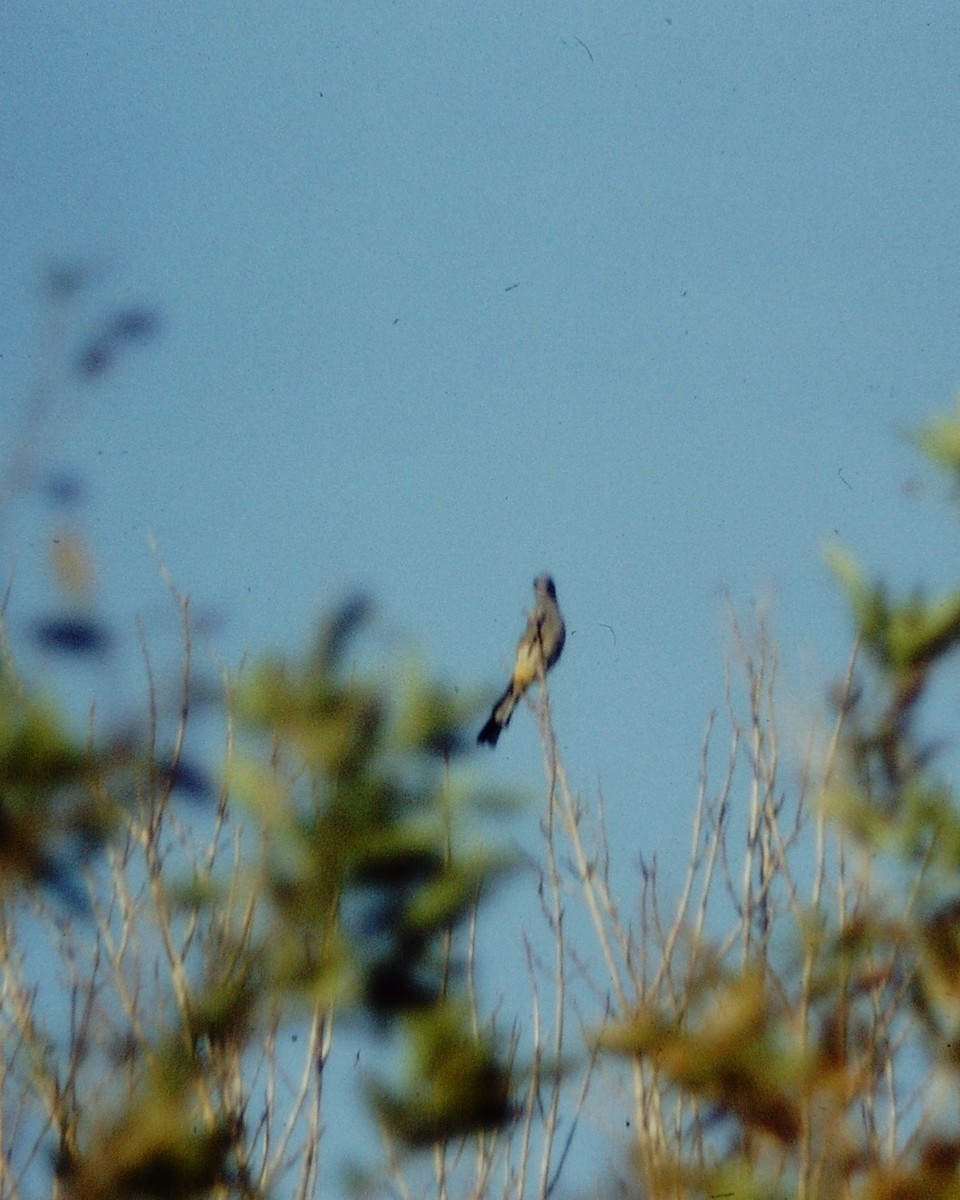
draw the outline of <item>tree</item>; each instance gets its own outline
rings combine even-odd
[[[185,634],[183,687],[172,753],[159,754],[160,714],[142,738],[111,752],[111,774],[101,769],[99,751],[74,753],[83,764],[82,807],[90,790],[110,818],[97,832],[102,860],[85,864],[74,883],[69,862],[35,878],[55,890],[33,896],[29,914],[14,901],[5,907],[0,954],[5,986],[8,1187],[12,1196],[41,1146],[56,1145],[56,1176],[67,1195],[195,1195],[217,1190],[257,1196],[293,1176],[298,1194],[313,1194],[324,1070],[334,1019],[357,1013],[376,1023],[380,1036],[410,1045],[416,1086],[397,1089],[374,1083],[372,1096],[385,1130],[414,1146],[501,1124],[508,1112],[509,1070],[492,1037],[473,1026],[452,934],[505,862],[459,843],[445,764],[459,748],[458,711],[451,698],[426,684],[409,690],[403,710],[392,714],[383,693],[344,674],[343,656],[365,613],[354,603],[333,615],[304,664],[265,660],[229,692],[230,750],[212,804],[183,811],[177,792],[212,790],[181,755],[191,710],[188,605],[181,598]],[[40,1020],[35,969],[22,952],[27,921],[45,934],[70,983],[60,1021],[69,1031],[66,1049],[56,1054],[57,1031]],[[300,1068],[292,1080],[277,1047],[282,1028],[305,1028]],[[254,735],[246,753],[237,748],[243,727]],[[33,785],[53,792],[53,776]]]
[[[725,703],[706,723],[686,878],[676,897],[664,893],[655,856],[641,863],[639,895],[618,895],[601,794],[587,801],[571,786],[553,734],[545,679],[537,703],[544,757],[542,847],[532,863],[487,847],[486,794],[460,772],[481,705],[408,668],[368,678],[359,666],[376,625],[366,601],[351,599],[321,622],[314,642],[296,657],[262,656],[234,675],[211,681],[195,663],[190,603],[167,579],[183,637],[176,698],[168,704],[144,636],[145,718],[118,730],[76,729],[65,707],[40,699],[5,628],[0,692],[0,1197],[316,1195],[326,1126],[349,1102],[330,1089],[330,1062],[346,1028],[363,1029],[386,1065],[355,1074],[382,1140],[381,1160],[360,1159],[352,1184],[362,1194],[548,1198],[584,1180],[584,1117],[616,1095],[631,1155],[606,1150],[590,1193],[653,1196],[947,1197],[957,1195],[960,906],[956,903],[960,818],[922,707],[960,638],[960,593],[898,600],[839,549],[830,558],[852,609],[859,635],[823,730],[813,728],[799,770],[783,760],[776,648],[765,624],[746,632],[734,618]],[[529,994],[484,1007],[474,969],[486,952],[483,917],[495,884],[509,873],[540,900],[541,928],[520,930]],[[109,652],[110,630],[94,611],[69,605],[33,623],[34,640],[55,654],[96,658]],[[157,324],[146,308],[108,316],[72,362],[91,381]],[[27,434],[8,472],[12,498],[37,481],[36,428],[48,409],[49,378],[33,394]],[[960,475],[960,416],[945,416],[920,431],[920,448],[951,475]],[[193,723],[221,720],[220,761],[187,755]],[[57,327],[83,278],[61,270],[50,281]],[[60,567],[68,590],[84,577],[84,551],[74,539]]]

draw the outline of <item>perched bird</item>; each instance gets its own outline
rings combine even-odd
[[[508,686],[493,708],[490,717],[478,735],[478,743],[495,746],[502,730],[506,727],[518,702],[533,681],[544,676],[557,661],[563,648],[565,639],[565,625],[557,603],[555,586],[552,578],[545,574],[534,579],[535,602],[526,627],[518,642],[513,672]]]

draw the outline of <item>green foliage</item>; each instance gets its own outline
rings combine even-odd
[[[650,1060],[679,1087],[703,1100],[720,1112],[734,1114],[745,1129],[765,1134],[785,1144],[795,1143],[801,1131],[800,1084],[809,1067],[802,1057],[791,1054],[782,1026],[782,1010],[765,990],[762,975],[750,970],[739,974],[695,981],[691,988],[692,1010],[683,1023],[669,1022],[652,1006],[621,1023],[612,1023],[601,1033],[600,1047]]]
[[[385,693],[344,668],[350,633],[362,627],[362,606],[354,601],[332,617],[318,638],[318,651],[301,667],[270,659],[253,668],[236,693],[236,707],[240,721],[269,736],[275,771],[291,766],[288,784],[270,789],[267,800],[250,770],[239,769],[248,803],[259,808],[267,802],[270,837],[258,891],[269,911],[263,940],[275,979],[317,1001],[351,1003],[387,1021],[440,1005],[456,974],[448,939],[477,904],[481,888],[509,867],[506,859],[475,846],[461,849],[454,840],[454,789],[448,775],[450,748],[469,744],[462,729],[469,710],[437,685],[407,687],[399,710]]]
[[[954,413],[938,414],[920,428],[914,438],[916,443],[932,462],[954,476],[954,482],[960,481],[960,402]]]
[[[367,601],[355,598],[333,613],[301,656],[261,656],[221,693],[201,684],[192,659],[189,605],[170,584],[183,624],[181,695],[169,707],[155,680],[143,628],[139,628],[149,676],[144,726],[128,721],[121,738],[102,737],[90,712],[86,741],[74,736],[65,715],[18,678],[0,611],[0,1106],[0,1200],[18,1200],[25,1180],[32,1187],[46,1153],[55,1166],[57,1192],[67,1197],[264,1196],[294,1175],[301,1197],[316,1187],[321,1094],[334,1025],[350,1021],[381,1043],[386,1061],[406,1062],[409,1074],[364,1076],[372,1116],[399,1151],[495,1129],[511,1120],[511,1070],[499,1041],[479,1015],[468,967],[469,923],[513,858],[485,847],[474,818],[482,801],[455,768],[472,742],[478,704],[408,665],[362,672],[374,629]],[[68,263],[51,268],[45,281],[52,361],[40,364],[6,468],[0,518],[28,491],[46,499],[59,521],[83,491],[80,475],[47,476],[38,454],[61,386],[93,387],[161,329],[157,310],[141,304],[108,309],[94,319],[74,307],[102,272]],[[95,573],[74,515],[50,540],[58,604],[29,623],[30,644],[45,657],[103,667],[118,641],[95,613]],[[185,758],[184,743],[196,743],[192,714],[215,707],[223,715],[227,750],[223,778]],[[304,1053],[300,1079],[278,1047],[281,1035]]]
[[[853,557],[837,546],[828,551],[828,562],[847,593],[848,601],[865,646],[880,665],[891,672],[894,681],[903,686],[907,683],[917,686],[920,676],[955,645],[960,635],[960,590],[934,600],[928,600],[919,592],[896,604],[891,598],[887,588],[881,581],[870,585]]]
[[[71,1153],[62,1148],[56,1172],[68,1195],[78,1200],[99,1200],[103,1197],[136,1197],[142,1200],[165,1200],[170,1197],[191,1198],[207,1195],[217,1186],[244,1192],[231,1151],[237,1131],[227,1127],[225,1115],[206,1112],[196,1064],[177,1046],[162,1049],[150,1066],[146,1079],[114,1116],[97,1122],[82,1148],[74,1147]]]
[[[785,852],[780,801],[764,753],[766,723],[757,704],[759,676],[751,673],[754,749],[767,789],[755,836],[771,831],[756,883],[764,902],[743,912],[739,963],[719,948],[698,941],[684,987],[647,996],[600,1032],[601,1049],[634,1060],[657,1096],[657,1109],[676,1096],[677,1111],[692,1112],[671,1152],[641,1139],[638,1161],[653,1195],[722,1195],[954,1200],[960,1193],[960,983],[960,816],[951,779],[941,771],[941,745],[923,735],[922,703],[960,645],[960,590],[931,598],[919,589],[901,599],[881,580],[872,580],[850,554],[835,546],[828,556],[856,622],[864,680],[847,683],[838,698],[835,730],[820,792],[820,861],[810,903],[802,903]],[[960,468],[960,423],[939,417],[917,438],[930,459],[957,475]],[[837,824],[839,865],[833,878],[826,869],[824,814]],[[778,909],[770,899],[779,876],[790,882],[787,905]],[[792,918],[792,939],[775,938],[784,913]],[[908,1080],[914,1080],[920,1106],[911,1106]],[[935,1092],[936,1106],[923,1107]]]
[[[351,656],[371,625],[366,606],[353,601],[331,616],[303,661],[266,657],[245,672],[227,701],[238,732],[216,821],[235,811],[244,843],[259,850],[226,875],[198,862],[190,879],[171,869],[169,835],[177,828],[170,786],[178,765],[154,763],[154,732],[124,750],[124,773],[107,753],[77,749],[50,708],[23,701],[19,687],[7,680],[0,719],[4,883],[15,905],[19,887],[48,883],[77,890],[76,861],[66,861],[63,843],[110,851],[125,873],[113,900],[131,912],[129,846],[142,844],[153,914],[139,932],[127,921],[125,940],[145,939],[152,924],[171,954],[171,992],[157,1011],[135,1018],[142,1028],[130,1046],[130,1086],[106,1104],[74,1113],[51,1078],[50,1097],[58,1139],[57,1172],[71,1197],[197,1196],[216,1189],[243,1195],[260,1194],[249,1168],[244,1106],[231,1078],[248,1051],[284,1022],[329,1022],[338,1016],[362,1021],[411,1067],[403,1080],[369,1078],[369,1098],[378,1121],[399,1142],[417,1147],[499,1126],[510,1118],[510,1070],[495,1039],[479,1025],[468,998],[460,928],[512,862],[502,854],[485,850],[471,821],[472,798],[452,774],[453,755],[473,742],[465,728],[476,708],[411,671],[400,687],[363,679]],[[102,916],[96,955],[110,953],[116,934]],[[40,1045],[41,1031],[24,1017],[28,1041]],[[108,914],[110,901],[93,892],[94,911]]]
[[[406,1084],[402,1092],[376,1083],[369,1089],[383,1124],[409,1145],[424,1147],[482,1130],[502,1127],[511,1117],[511,1080],[504,1062],[499,1061],[490,1042],[463,1036],[469,1024],[469,1012],[463,1004],[447,1003],[430,1012],[410,1012],[405,1022],[410,1045]]]
[[[688,875],[672,916],[663,917],[654,864],[642,861],[639,917],[621,918],[602,818],[568,785],[544,704],[541,717],[548,782],[539,896],[550,950],[525,937],[534,1027],[531,1061],[517,1070],[517,1025],[506,1048],[475,1009],[472,918],[515,859],[485,846],[474,817],[494,798],[466,786],[454,767],[471,746],[476,704],[412,668],[364,673],[374,627],[367,602],[356,598],[331,615],[302,656],[263,655],[226,687],[227,754],[218,792],[182,758],[194,687],[185,599],[183,687],[171,750],[163,751],[153,678],[150,721],[140,735],[78,741],[60,713],[17,678],[9,655],[0,666],[0,1200],[18,1200],[29,1171],[48,1152],[58,1193],[68,1199],[239,1196],[314,1195],[324,1073],[334,1023],[361,1026],[401,1068],[363,1076],[363,1088],[385,1141],[393,1194],[422,1194],[402,1181],[401,1152],[431,1148],[437,1195],[513,1195],[554,1196],[595,1068],[628,1085],[634,1160],[616,1193],[668,1198],[719,1196],[837,1200],[959,1200],[960,1183],[960,813],[939,742],[924,734],[927,701],[960,643],[960,590],[899,596],[838,546],[827,556],[855,620],[859,651],[836,698],[831,737],[788,787],[778,772],[778,733],[772,699],[775,656],[766,644],[753,656],[735,627],[748,693],[749,719],[740,721],[728,693],[732,740],[727,777],[710,797],[706,743]],[[126,310],[102,327],[74,364],[88,382],[109,369],[117,350],[150,334],[157,320],[149,310]],[[97,621],[58,616],[40,624],[46,650],[105,653],[110,641]],[[924,425],[915,440],[929,459],[960,483],[960,410]],[[304,1073],[289,1089],[292,1116],[277,1112],[278,1041],[303,1037]],[[65,979],[50,985],[29,961],[37,930],[48,933]],[[477,1156],[473,1187],[457,1191],[446,1171],[471,1141]],[[66,1035],[45,1025],[37,998],[64,994]],[[84,285],[82,274],[60,270],[48,282],[58,307]],[[714,935],[718,890],[730,930]],[[192,820],[178,808],[177,788],[193,796]],[[734,823],[742,824],[742,862],[734,864]],[[573,1112],[564,1109],[567,1082],[578,1078]],[[745,797],[734,788],[744,761],[750,773]],[[542,1158],[532,1170],[536,1126]]]
[[[18,885],[45,885],[76,901],[74,882],[77,867],[98,849],[115,826],[118,813],[107,790],[97,783],[128,758],[118,747],[93,749],[76,743],[52,705],[32,698],[5,663],[0,665],[0,893]]]

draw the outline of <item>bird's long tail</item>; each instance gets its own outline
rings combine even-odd
[[[509,722],[519,697],[515,692],[512,679],[504,693],[493,707],[490,717],[478,735],[478,744],[487,744],[494,747],[502,731]]]

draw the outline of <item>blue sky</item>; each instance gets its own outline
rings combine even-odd
[[[960,12],[954,4],[530,3],[123,4],[9,0],[0,19],[0,220],[5,236],[0,292],[0,380],[11,422],[38,357],[38,268],[66,258],[109,264],[75,317],[74,338],[118,303],[145,300],[163,312],[162,335],[93,386],[64,372],[52,459],[87,480],[84,530],[98,557],[103,603],[131,631],[134,614],[164,611],[148,530],[181,588],[225,617],[216,648],[230,664],[246,649],[302,645],[316,614],[357,584],[376,597],[393,649],[413,642],[443,678],[499,689],[538,571],[552,571],[571,634],[550,694],[568,774],[588,794],[601,783],[623,856],[685,852],[706,711],[721,700],[725,592],[747,613],[757,596],[772,596],[773,622],[802,704],[844,663],[850,630],[821,553],[834,535],[901,583],[952,578],[940,546],[955,532],[903,434],[936,407],[950,406],[960,374],[960,75]],[[477,773],[536,787],[540,765],[534,721],[520,712],[495,753],[475,760]],[[17,604],[26,612],[47,546],[34,511],[19,548]]]

